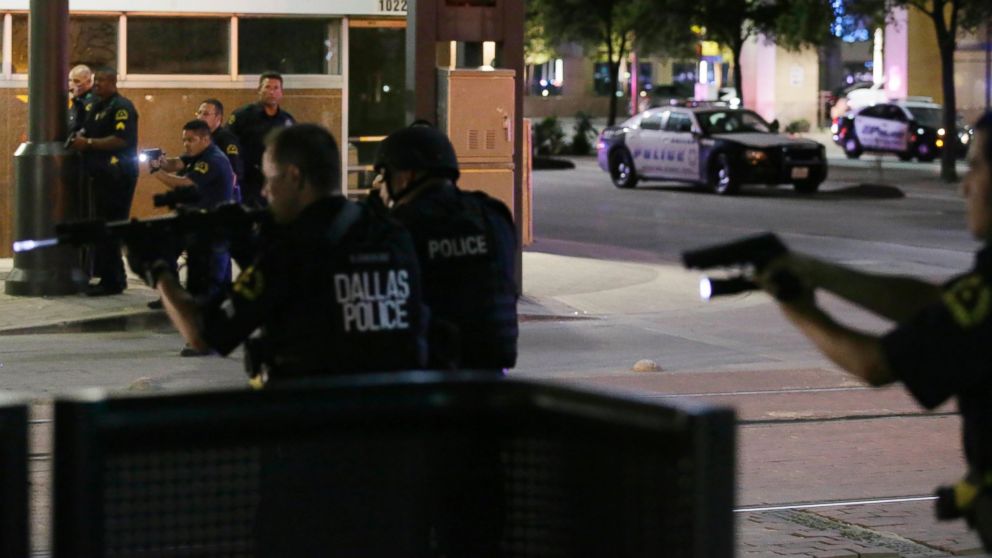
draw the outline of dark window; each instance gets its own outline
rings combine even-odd
[[[79,64],[85,64],[94,69],[103,66],[111,67],[116,69],[118,58],[118,17],[96,17],[70,16],[69,47],[69,68]]]
[[[665,131],[678,132],[691,132],[692,124],[690,116],[683,113],[672,113],[669,118],[665,127]]]
[[[127,73],[135,74],[229,74],[229,20],[216,18],[171,18],[129,17],[127,39]]]
[[[239,55],[238,74],[259,74],[269,70],[287,74],[300,74],[323,75],[340,73],[339,44],[340,25],[339,20],[322,18],[241,18],[239,22],[238,41]],[[377,56],[393,56],[403,59],[402,51],[387,53],[365,53]]]
[[[876,105],[866,108],[858,115],[861,116],[879,118],[884,118],[884,105]]]
[[[610,63],[606,62],[597,62],[594,67],[594,91],[596,95],[605,96],[616,94],[618,88],[613,83],[612,77],[610,74]]]
[[[641,121],[640,128],[646,130],[662,130],[664,118],[668,113],[655,113],[646,117]]]
[[[69,68],[79,64],[86,64],[92,68],[108,66],[116,69],[118,45],[118,19],[113,17],[100,17],[70,16],[69,25]],[[29,73],[29,15],[13,15],[12,46],[12,72],[17,73]]]

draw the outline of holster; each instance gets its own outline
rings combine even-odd
[[[244,360],[246,373],[249,377],[250,381],[253,385],[261,379],[263,384],[270,372],[274,362],[271,344],[265,336],[249,338],[244,345],[245,356]]]

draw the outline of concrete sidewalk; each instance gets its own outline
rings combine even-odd
[[[739,414],[739,485],[737,522],[738,556],[752,558],[791,556],[824,558],[885,557],[940,557],[981,554],[977,538],[959,522],[937,524],[932,517],[932,502],[917,489],[952,480],[961,466],[957,418],[946,413],[912,424],[904,415],[915,411],[915,404],[897,387],[878,395],[864,391],[842,373],[818,366],[803,369],[783,356],[782,369],[701,371],[694,373],[609,373],[592,371],[559,380],[595,387],[630,390],[651,397],[710,395],[703,399],[735,406]],[[524,337],[542,328],[568,328],[572,318],[590,318],[573,323],[601,327],[614,322],[655,315],[683,323],[722,312],[746,312],[772,305],[764,296],[750,296],[707,305],[694,296],[699,275],[672,264],[613,261],[530,251],[524,254],[524,295],[519,307]],[[154,292],[132,276],[127,290],[119,296],[89,298],[81,295],[40,298],[7,296],[0,287],[0,354],[18,338],[2,336],[10,333],[73,331],[73,325],[102,320],[162,320],[162,313],[147,310],[146,303],[155,298]],[[896,502],[863,505],[842,501],[826,507],[803,506],[803,502],[820,501],[824,486],[842,487],[852,478],[866,478],[882,493],[908,496]],[[892,414],[883,427],[858,427],[854,421],[833,419],[877,413]],[[948,457],[936,465],[920,468],[914,464],[928,461],[927,452]],[[0,260],[0,279],[12,267],[11,259]],[[44,532],[35,532],[36,550],[45,548]],[[703,329],[693,341],[721,334]],[[33,500],[37,513],[44,512],[46,499]],[[863,494],[859,486],[850,487],[851,500]],[[792,422],[803,418],[814,421],[798,426]],[[893,474],[893,463],[907,465]],[[789,503],[765,509],[764,503]],[[528,370],[514,371],[525,378]]]

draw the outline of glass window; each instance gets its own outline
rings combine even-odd
[[[651,114],[645,117],[641,122],[640,128],[646,130],[661,130],[663,125],[663,118],[669,113],[659,113],[661,112]]]
[[[209,18],[164,18],[132,16],[128,18],[127,49],[127,73],[135,74],[229,74],[229,19]]]
[[[760,132],[770,132],[769,125],[758,115],[750,111],[738,110],[719,111],[696,113],[703,131],[708,134],[725,133]]]
[[[13,73],[25,74],[28,72],[29,56],[29,32],[28,17],[25,13],[18,15],[14,15],[12,19],[12,69]]]
[[[682,113],[672,113],[667,122],[665,129],[666,131],[677,132],[687,132],[691,131],[692,125],[689,115]]]
[[[596,62],[594,68],[594,91],[596,95],[603,96],[608,96],[616,93],[616,86],[612,84],[612,80],[610,63],[606,62]]]
[[[340,74],[340,20],[321,18],[240,18],[239,23],[238,42],[239,56],[238,74],[260,74],[266,71],[276,71],[284,74],[335,75]],[[392,53],[402,58],[401,54]]]
[[[118,57],[118,17],[94,17],[70,16],[69,29],[69,68],[79,64],[85,64],[94,69],[101,66],[106,66],[116,69]]]

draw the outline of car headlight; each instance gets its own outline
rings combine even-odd
[[[945,129],[943,128],[939,128],[937,131],[937,135],[941,137],[943,137],[945,134]]]
[[[936,147],[940,148],[944,146],[944,141],[941,139],[937,139],[935,143]]]
[[[970,140],[970,135],[967,133],[962,133],[960,136],[960,140],[962,144],[968,144]]]
[[[753,150],[749,149],[744,151],[744,157],[747,162],[752,165],[757,165],[767,160],[768,156],[766,152],[759,150]]]

